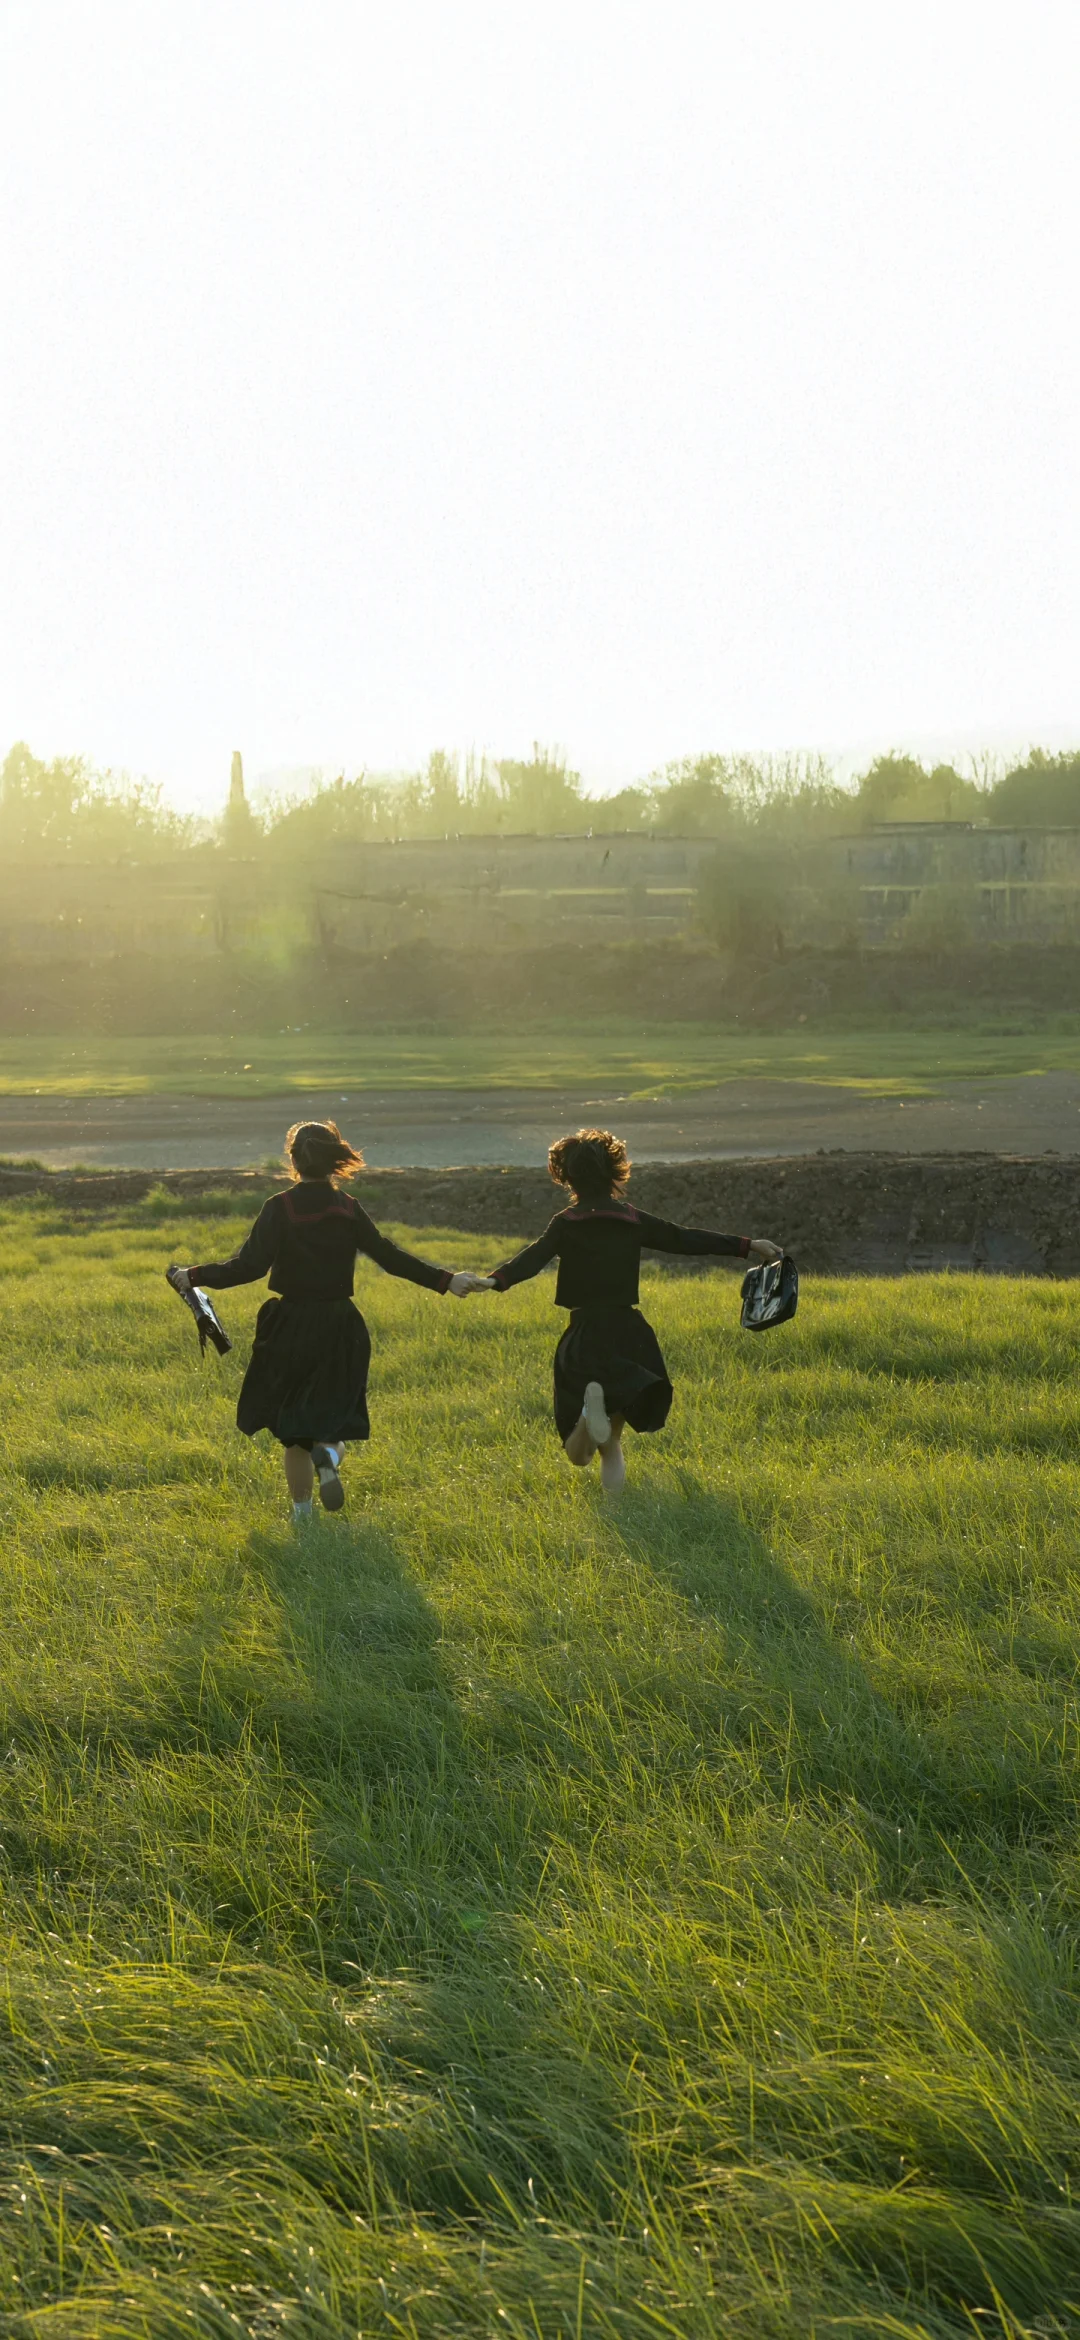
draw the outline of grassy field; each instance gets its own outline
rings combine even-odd
[[[374,1328],[373,1443],[350,1459],[348,1515],[291,1533],[274,1455],[229,1426],[257,1292],[224,1296],[237,1354],[200,1367],[191,1324],[160,1279],[166,1261],[232,1249],[238,1221],[203,1222],[156,1202],[113,1222],[70,1223],[27,1202],[0,1219],[1,1809],[4,1990],[0,2024],[0,2333],[74,2340],[479,2335],[918,2340],[1080,2333],[1080,1876],[1077,1286],[952,1279],[807,1285],[798,1323],[758,1342],[737,1334],[735,1278],[654,1276],[647,1295],[678,1384],[669,1433],[630,1444],[632,1489],[615,1509],[563,1463],[549,1423],[550,1284],[457,1305],[364,1271],[360,1295]],[[501,1246],[431,1234],[429,1257],[492,1259]]]
[[[846,1087],[875,1095],[927,1095],[958,1080],[1080,1069],[1080,1017],[1063,1016],[1039,1026],[818,1033],[749,1033],[689,1024],[648,1027],[625,1023],[491,1033],[345,1033],[300,1031],[271,1038],[164,1037],[116,1039],[0,1038],[0,1095],[168,1094],[258,1097],[324,1088],[413,1090],[438,1087],[474,1090],[592,1088],[638,1100],[684,1094],[730,1080],[766,1078]]]

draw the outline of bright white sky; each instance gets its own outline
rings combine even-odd
[[[185,803],[220,800],[236,745],[250,774],[295,765],[403,767],[438,745],[512,754],[557,741],[594,785],[608,786],[686,751],[1080,738],[1080,322],[1076,156],[1080,11],[1075,0],[910,0],[891,10],[857,1],[525,0],[303,0],[1,0],[0,163],[3,184],[0,736],[157,776]]]

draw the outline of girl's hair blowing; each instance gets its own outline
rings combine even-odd
[[[287,1133],[285,1144],[286,1158],[295,1179],[329,1179],[333,1181],[350,1177],[365,1166],[362,1154],[350,1145],[334,1122],[297,1122]]]
[[[617,1196],[628,1182],[631,1167],[625,1142],[604,1129],[582,1129],[555,1142],[549,1150],[548,1167],[553,1181],[568,1188],[581,1202]]]

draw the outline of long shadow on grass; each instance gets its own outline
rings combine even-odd
[[[678,1684],[675,1693],[706,1741],[750,1748],[778,1794],[845,1803],[875,1834],[884,1889],[909,1892],[948,1880],[952,1890],[961,1882],[954,1854],[971,1879],[992,1873],[1004,1847],[1034,1846],[1074,1826],[1075,1786],[1070,1759],[1038,1733],[1022,1730],[1013,1708],[995,1705],[990,1691],[974,1710],[938,1733],[916,1708],[905,1713],[875,1686],[852,1646],[839,1640],[817,1608],[733,1504],[688,1477],[679,1496],[627,1493],[612,1521],[627,1557],[647,1567],[725,1639],[724,1656]]]
[[[378,2002],[376,2025],[410,2068],[469,2108],[472,2135],[458,2134],[454,2168],[442,2167],[427,2199],[463,2211],[492,2196],[491,2171],[532,2216],[539,2202],[591,2201],[599,2217],[611,2212],[613,2150],[622,2111],[617,2080],[599,2064],[588,2067],[547,2009],[529,1951],[551,1826],[544,1779],[493,1741],[489,1717],[464,1711],[442,1660],[440,1620],[389,1538],[378,1530],[316,1526],[308,1538],[253,1535],[247,1558],[278,1596],[293,1644],[297,1693],[258,1718],[309,1804],[314,1859],[309,1898],[319,1938],[300,1948],[353,1991],[368,1982]],[[399,2036],[392,2003],[401,1990]]]
[[[573,2300],[581,2273],[577,2228],[609,2230],[633,2181],[623,2073],[583,2046],[537,1973],[536,1925],[552,1820],[544,1771],[507,1745],[444,1662],[439,1618],[390,1539],[369,1527],[315,1522],[307,1536],[252,1533],[243,1552],[248,1573],[227,1569],[219,1603],[172,1654],[164,1695],[88,1733],[82,1713],[22,1735],[4,1820],[5,1861],[31,1911],[30,1938],[92,1950],[95,2016],[107,2058],[85,2030],[76,1960],[64,1955],[51,1981],[49,2047],[64,2089],[42,2083],[40,1979],[32,1948],[13,2127],[0,2106],[0,2178],[27,2127],[87,2229],[172,2228],[196,2160],[226,2238],[234,2195],[237,2236],[269,2226],[267,2299],[279,2297],[285,2232],[302,2234],[300,2285],[315,2281],[312,2255],[338,2250],[325,2219],[342,2222],[343,2293],[356,2283],[355,2231],[385,2218],[388,2241],[364,2246],[396,2281],[394,2257],[417,2216],[459,2240],[478,2218],[504,2254],[527,2249],[540,2297],[547,2282]],[[131,2211],[131,2168],[149,2169],[143,2139],[153,2133],[157,2175]],[[55,2296],[56,2260],[49,2240],[33,2279]],[[14,2024],[0,2026],[0,2079],[10,2080]],[[544,2219],[572,2229],[564,2272]],[[167,2329],[157,2300],[142,2330]],[[272,1598],[250,1600],[255,1576]],[[237,2280],[249,2281],[246,2241]]]

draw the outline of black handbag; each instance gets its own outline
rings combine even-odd
[[[166,1271],[167,1280],[193,1314],[198,1332],[201,1355],[205,1355],[207,1340],[211,1342],[220,1355],[230,1352],[233,1345],[225,1331],[207,1294],[200,1287],[182,1286],[175,1280],[178,1272],[174,1267]]]
[[[755,1266],[746,1273],[741,1286],[742,1307],[740,1320],[742,1328],[758,1333],[794,1318],[797,1309],[799,1285],[798,1270],[793,1259],[785,1253],[780,1260]]]

